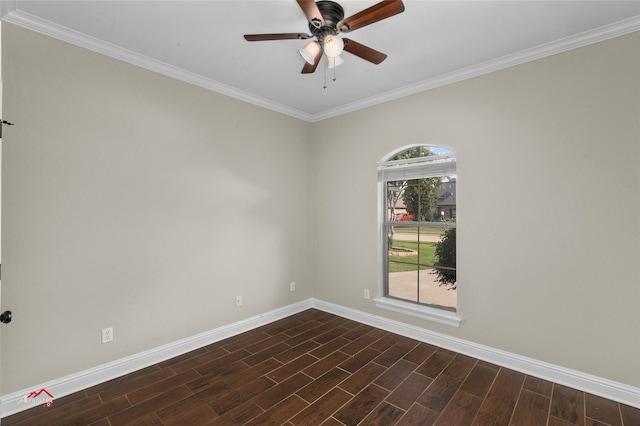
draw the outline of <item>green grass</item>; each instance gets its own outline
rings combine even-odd
[[[393,247],[401,247],[419,251],[420,255],[420,265],[418,265],[418,255],[412,256],[389,256],[389,272],[395,272],[416,271],[420,266],[420,269],[430,269],[437,259],[435,253],[435,243],[429,242],[420,243],[408,241],[394,241]]]

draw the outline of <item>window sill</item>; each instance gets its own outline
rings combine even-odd
[[[376,307],[393,311],[450,326],[459,327],[462,319],[458,317],[456,312],[436,308],[386,297],[381,297],[373,300]]]

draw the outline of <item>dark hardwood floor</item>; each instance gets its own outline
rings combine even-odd
[[[39,406],[3,419],[1,425],[97,425],[101,426],[148,425],[332,425],[534,425],[562,426],[569,425],[640,425],[640,410],[563,386],[320,311],[311,309],[284,319],[54,401],[53,407]]]

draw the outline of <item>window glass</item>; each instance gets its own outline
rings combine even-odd
[[[404,150],[379,164],[379,177],[384,189],[383,206],[384,218],[382,234],[384,251],[384,286],[385,296],[452,311],[456,311],[456,218],[457,214],[456,199],[457,182],[455,153],[447,149],[430,146],[417,146]]]

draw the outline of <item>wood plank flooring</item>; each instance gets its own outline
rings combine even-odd
[[[2,425],[94,425],[98,426],[145,425],[318,425],[333,426],[356,425],[459,425],[552,426],[585,425],[640,426],[640,410],[469,357],[314,309],[310,309],[295,315],[54,401],[53,407],[40,406],[2,419]]]

